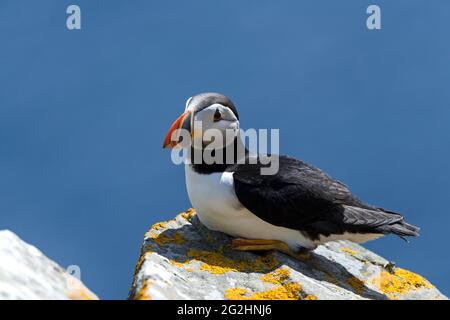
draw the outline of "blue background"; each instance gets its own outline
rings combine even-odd
[[[374,1],[276,1],[272,0],[216,1],[75,1],[82,9],[82,31],[66,30],[66,11],[69,1],[0,1],[0,229],[9,228],[65,267],[74,263],[81,267],[83,281],[102,298],[126,298],[143,234],[156,221],[168,219],[190,206],[185,189],[183,167],[171,164],[170,153],[160,147],[171,122],[183,111],[186,98],[202,91],[219,91],[231,97],[239,109],[242,128],[280,128],[281,152],[310,162],[348,184],[353,192],[368,202],[405,213],[409,222],[422,227],[421,237],[407,244],[395,237],[387,237],[365,245],[383,256],[427,277],[445,293],[450,294],[448,242],[450,182],[450,43],[449,39],[450,5],[449,1],[375,1],[382,8],[382,31],[369,31],[366,27],[366,7]]]

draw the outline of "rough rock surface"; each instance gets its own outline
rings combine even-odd
[[[224,234],[208,230],[200,223],[193,210],[188,210],[170,221],[155,224],[146,234],[141,250],[141,255],[136,267],[133,284],[129,295],[129,299],[302,299],[306,300],[327,299],[448,299],[431,284],[421,276],[406,270],[392,266],[388,261],[356,244],[345,241],[331,242],[315,249],[308,260],[300,261],[278,252],[273,252],[258,254],[233,250],[230,245],[231,238]]]
[[[24,242],[12,232],[8,231],[0,231],[0,300],[15,300],[19,299],[30,300],[39,300],[56,299],[60,300],[75,299],[98,299],[97,296],[90,291],[76,278],[70,275],[62,268],[50,260],[41,252],[36,248]]]

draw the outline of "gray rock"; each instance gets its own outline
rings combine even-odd
[[[136,267],[133,283],[129,296],[130,299],[304,299],[308,300],[327,299],[448,299],[424,278],[412,272],[392,266],[388,261],[359,245],[346,241],[333,242],[320,246],[304,261],[300,261],[279,252],[272,252],[257,254],[233,250],[230,245],[231,238],[224,234],[208,230],[200,223],[193,210],[188,210],[170,221],[155,224],[146,234],[141,249],[141,254]]]
[[[98,299],[97,296],[90,291],[76,278],[70,275],[62,268],[50,260],[41,252],[36,248],[24,242],[12,232],[8,231],[0,231],[0,300],[23,300],[72,299]]]

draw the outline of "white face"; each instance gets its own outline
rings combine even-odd
[[[239,131],[239,122],[231,109],[220,104],[216,103],[202,110],[195,113],[192,134],[194,146],[204,146],[214,141],[223,147],[233,142]],[[223,143],[218,143],[217,138],[220,134]],[[188,106],[187,110],[189,110]]]

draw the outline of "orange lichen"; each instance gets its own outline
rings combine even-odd
[[[381,272],[378,276],[372,279],[372,283],[376,286],[391,299],[398,299],[402,295],[407,293],[412,290],[416,290],[422,288],[427,288],[429,289],[433,287],[426,279],[419,275],[404,269],[396,268],[393,274],[385,271]]]
[[[139,271],[140,270],[143,263],[147,254],[151,254],[153,249],[153,247],[151,244],[147,244],[141,248],[141,253],[135,267],[134,273],[135,277],[136,275]]]
[[[248,291],[246,289],[242,288],[230,288],[232,289],[227,289],[224,295],[226,299],[231,300],[250,300],[250,298],[246,297],[245,294],[247,294]]]
[[[342,251],[350,254],[353,255],[357,254],[357,251],[354,250],[346,247],[339,249]]]
[[[151,228],[151,230],[162,230],[167,228],[167,222],[159,222],[154,224],[153,224]]]
[[[170,259],[169,262],[173,265],[180,268],[184,268],[182,267],[186,266],[182,263],[172,259]]]
[[[365,285],[363,281],[362,281],[356,277],[353,276],[347,279],[347,283],[351,286],[355,293],[360,295],[364,290]]]
[[[276,286],[268,290],[260,292],[256,292],[251,295],[250,299],[253,300],[300,300],[301,298],[300,294],[301,288],[300,284],[296,283],[287,283],[287,284]]]
[[[150,239],[151,237],[155,243],[161,246],[166,244],[168,243],[172,243],[180,245],[184,243],[186,241],[185,240],[180,232],[174,232],[170,235],[169,235],[165,233],[156,234],[158,233],[152,234],[150,235]]]
[[[185,220],[189,220],[191,218],[195,215],[195,209],[191,208],[187,210],[188,211],[183,212],[178,215],[179,216],[185,219]]]
[[[297,300],[301,299],[300,292],[301,288],[300,284],[296,283],[289,283],[287,284],[273,287],[273,288],[260,292],[249,294],[249,291],[243,288],[237,288],[227,289],[224,295],[226,299],[231,300]]]
[[[284,283],[289,277],[289,270],[286,268],[281,268],[266,274],[260,277],[260,279],[264,282],[268,283],[277,284]]]
[[[233,271],[238,271],[243,269],[244,267],[240,261],[234,261],[228,258],[217,252],[204,251],[192,249],[189,249],[187,255],[191,258],[203,262],[203,263],[200,267],[201,270],[204,270],[214,274],[222,274],[226,272]]]
[[[170,219],[172,220],[158,222],[152,225],[145,235],[145,238],[154,238],[159,235],[157,231],[163,231],[168,229],[168,225],[170,222],[174,222],[177,220],[175,219]],[[178,214],[177,218],[180,217],[184,219],[188,220],[193,216],[195,215],[195,210],[192,208]]]
[[[224,295],[228,300],[302,300],[300,299],[309,300],[316,300],[318,297],[311,295],[306,295],[301,289],[301,284],[289,281],[290,271],[286,268],[280,268],[262,276],[260,278],[263,282],[273,284],[271,288],[263,291],[251,293],[249,290],[242,288],[235,288],[227,289]]]
[[[199,269],[215,274],[222,274],[226,272],[236,271],[265,272],[274,269],[280,264],[276,258],[272,255],[257,258],[253,260],[233,260],[223,255],[220,251],[216,252],[189,249],[187,254],[190,259],[203,262]]]
[[[152,239],[157,244],[161,246],[168,243],[172,243],[182,245],[185,241],[185,240],[180,232],[176,231],[172,232],[169,236],[167,230],[169,230],[168,225],[169,222],[176,221],[173,219],[167,222],[164,221],[153,224],[149,231],[146,232],[144,238],[148,239],[148,238]],[[189,217],[193,215],[192,209],[190,209],[185,212],[179,214],[184,217]]]
[[[148,289],[152,282],[149,280],[145,280],[141,288],[134,298],[136,300],[151,300],[151,298],[149,294],[148,293]]]
[[[139,271],[140,270],[143,263],[145,259],[145,257],[147,253],[148,252],[145,252],[141,254],[136,265],[134,272],[134,276],[136,276]]]
[[[88,290],[86,288],[82,288],[79,292],[80,296],[85,300],[97,300],[99,299]]]

